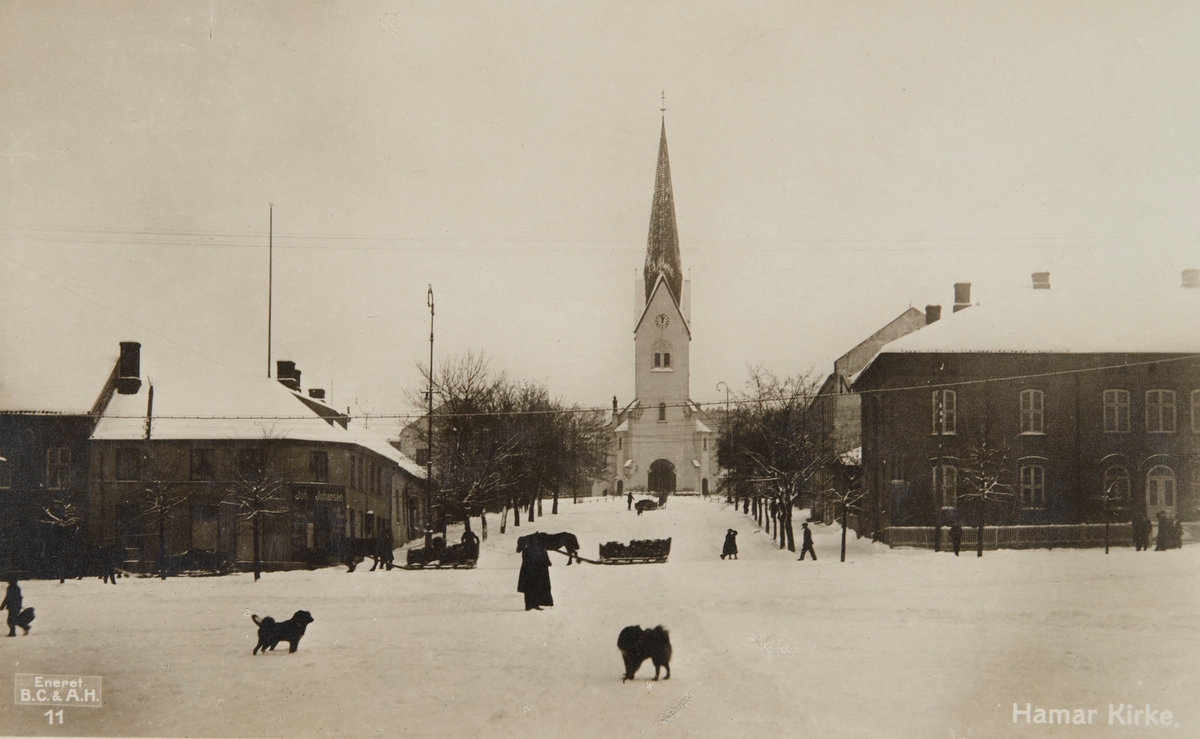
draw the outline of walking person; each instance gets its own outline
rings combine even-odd
[[[518,591],[524,594],[526,611],[533,610],[542,610],[542,606],[554,606],[551,590],[551,585],[548,569],[551,565],[547,552],[540,542],[532,541],[527,544],[522,552],[522,563],[519,575]]]
[[[632,509],[634,498],[632,491],[629,491],[627,497],[627,510],[632,512]]]
[[[738,559],[738,551],[736,539],[737,531],[730,528],[727,531],[722,550],[721,557],[722,561],[727,557],[734,559]]]
[[[953,548],[954,555],[959,556],[962,541],[963,533],[961,525],[958,521],[955,521],[950,528],[950,536]]]
[[[7,623],[9,628],[8,637],[16,637],[16,627],[20,626],[25,634],[29,634],[29,624],[33,619],[32,608],[23,613],[22,609],[23,601],[22,594],[18,582],[15,578],[10,578],[4,599],[0,604],[0,610],[8,609]]]
[[[813,561],[817,560],[813,544],[811,532],[806,523],[802,523],[802,547],[800,557],[798,561],[803,561],[806,553],[811,554]]]
[[[1155,544],[1155,551],[1163,551],[1167,549],[1170,536],[1170,529],[1169,520],[1164,511],[1160,510],[1157,515],[1158,523],[1158,529]]]

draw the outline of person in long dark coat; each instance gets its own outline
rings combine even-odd
[[[737,531],[728,528],[720,558],[724,560],[727,556],[737,560],[738,550],[736,541]]]
[[[955,556],[959,556],[963,536],[963,532],[961,524],[955,520],[950,529],[950,536]]]
[[[525,595],[525,610],[541,610],[541,606],[554,606],[548,569],[552,564],[545,549],[539,542],[529,542],[522,552],[522,561],[517,590]]]
[[[632,511],[632,509],[634,498],[632,491],[630,491],[627,496],[627,510]]]
[[[1159,511],[1157,515],[1158,523],[1158,528],[1155,545],[1155,551],[1162,551],[1166,550],[1170,535],[1168,524],[1168,520],[1164,511]]]
[[[5,596],[2,602],[0,602],[0,609],[8,609],[7,622],[9,629],[8,637],[16,637],[16,628],[18,624],[18,617],[22,610],[23,600],[21,591],[17,579],[9,579]],[[29,630],[27,626],[21,626],[27,634]]]

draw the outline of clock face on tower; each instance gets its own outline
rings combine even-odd
[[[664,314],[659,314],[655,320],[655,325],[660,328],[665,328],[669,326],[670,320],[668,316]]]

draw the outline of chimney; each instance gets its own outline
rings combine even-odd
[[[1200,269],[1191,268],[1183,270],[1182,275],[1182,286],[1185,288],[1191,288],[1193,289],[1200,288]]]
[[[963,309],[970,307],[971,303],[970,295],[971,289],[971,283],[954,283],[955,302],[952,312],[957,312]]]
[[[295,362],[279,360],[277,363],[276,377],[279,382],[293,391],[299,392],[300,388],[300,371],[296,369]]]
[[[1048,290],[1051,288],[1050,281],[1050,272],[1036,272],[1032,274],[1033,289],[1037,290],[1040,289]]]
[[[120,342],[120,352],[116,387],[119,394],[128,395],[136,394],[139,390],[141,385],[140,374],[140,342]]]
[[[318,388],[310,388],[308,391],[308,396],[313,399],[324,401],[325,397],[325,390]]]
[[[927,305],[925,309],[925,325],[929,325],[941,319],[941,305]]]
[[[618,410],[618,403],[617,398],[614,394],[613,399],[613,401],[612,406],[615,414]]]

